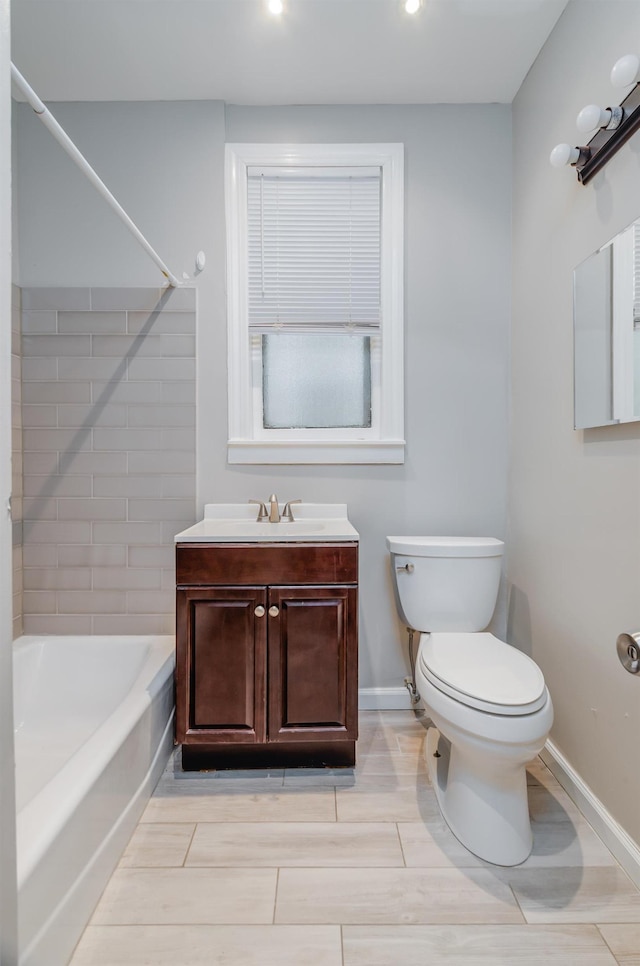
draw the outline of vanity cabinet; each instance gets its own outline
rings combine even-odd
[[[265,545],[178,543],[176,551],[177,595],[176,738],[182,745],[183,768],[240,766],[354,764],[357,733],[357,673],[358,543]]]

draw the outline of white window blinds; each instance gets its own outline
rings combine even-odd
[[[264,169],[250,168],[248,174],[248,276],[249,326],[252,332],[263,332],[282,327],[290,331],[335,331],[340,327],[370,331],[380,326],[381,196],[381,173],[379,168]]]

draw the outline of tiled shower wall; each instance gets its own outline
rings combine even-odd
[[[23,560],[22,537],[23,488],[21,390],[21,292],[19,287],[12,285],[12,346],[11,350],[12,388],[12,493],[13,549],[13,637],[19,637],[23,631],[23,577],[22,572]]]
[[[174,629],[174,534],[195,521],[195,290],[51,288],[22,290],[22,406],[24,461],[23,571],[24,633],[88,633],[127,634],[172,633]]]

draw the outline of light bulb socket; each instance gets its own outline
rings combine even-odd
[[[624,109],[620,106],[615,106],[606,108],[610,113],[610,118],[605,127],[606,130],[614,130],[618,128],[624,119]]]

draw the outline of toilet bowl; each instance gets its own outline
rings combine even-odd
[[[553,706],[540,669],[529,657],[484,630],[491,619],[499,587],[503,542],[490,538],[388,537],[399,612],[409,627],[421,632],[415,671],[417,688],[435,727],[428,729],[425,745],[426,766],[443,816],[456,837],[474,854],[494,864],[511,866],[525,861],[532,848],[525,765],[542,750],[553,720]]]

